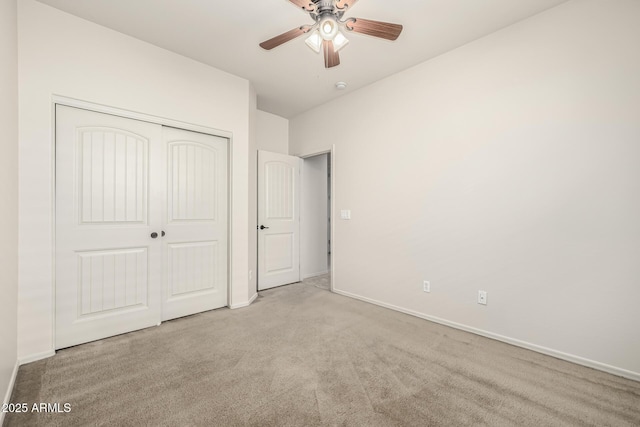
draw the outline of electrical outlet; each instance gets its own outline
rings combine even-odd
[[[478,304],[487,305],[487,292],[485,291],[479,290],[478,293]]]
[[[429,293],[430,293],[430,282],[425,280],[423,283],[423,288],[424,292]]]

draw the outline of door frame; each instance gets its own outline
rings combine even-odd
[[[334,275],[335,267],[335,221],[335,163],[335,144],[332,144],[330,148],[325,150],[297,155],[299,157],[303,159],[325,154],[329,154],[331,168],[330,173],[330,191],[331,197],[330,201],[331,217],[330,224],[331,252],[331,256],[329,269],[330,279],[330,291],[334,293],[335,273]]]
[[[232,280],[232,259],[233,253],[232,249],[233,243],[232,233],[233,227],[232,205],[233,175],[233,134],[227,131],[142,113],[63,96],[59,95],[52,95],[51,102],[51,121],[52,160],[51,192],[52,196],[50,210],[52,229],[52,351],[51,356],[56,352],[56,274],[56,217],[55,213],[57,197],[56,190],[56,133],[57,129],[56,114],[56,105],[62,105],[99,113],[108,114],[125,118],[211,135],[228,139],[227,168],[227,264],[227,307],[232,307],[232,291],[231,286]]]

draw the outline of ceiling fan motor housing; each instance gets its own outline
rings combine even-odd
[[[334,14],[335,4],[334,0],[313,0],[313,2],[316,6],[316,9],[319,16],[324,17],[322,16],[328,13],[332,14]]]

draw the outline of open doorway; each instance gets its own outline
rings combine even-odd
[[[300,256],[301,278],[306,281],[311,281],[318,287],[331,289],[329,274],[331,270],[331,170],[331,156],[329,152],[303,158],[302,171],[301,224],[301,252]]]

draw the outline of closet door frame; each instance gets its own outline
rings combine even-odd
[[[52,348],[56,348],[56,270],[56,237],[55,233],[56,215],[56,127],[56,106],[61,105],[101,113],[108,114],[125,118],[206,134],[224,138],[228,140],[227,162],[227,263],[227,306],[232,308],[231,272],[232,260],[233,230],[232,201],[233,184],[232,175],[233,153],[233,136],[231,132],[161,117],[94,103],[58,95],[52,95],[51,116],[51,132],[52,148],[53,152],[51,168],[52,172],[52,186],[51,191],[52,195],[50,211],[52,230],[52,279],[53,283],[52,296],[52,332],[53,342]]]

